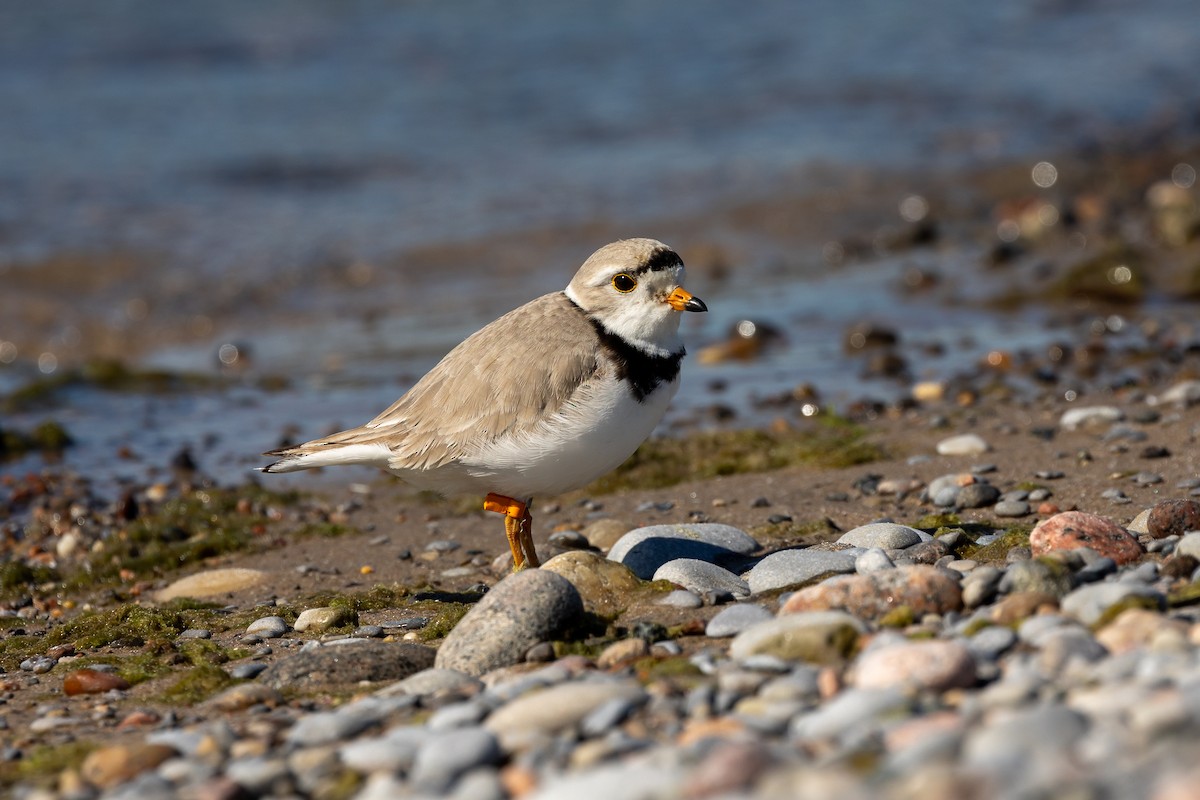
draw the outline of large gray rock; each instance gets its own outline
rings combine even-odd
[[[711,592],[726,592],[738,598],[744,598],[750,594],[749,586],[743,579],[728,570],[711,563],[694,559],[675,559],[658,568],[653,576],[654,580],[666,580],[701,595]]]
[[[706,523],[690,524],[656,525],[636,529],[627,533],[612,546],[608,558],[624,564],[643,580],[650,580],[658,568],[672,560],[686,558],[711,562],[737,555],[746,555],[759,549],[760,545],[744,531],[728,525]]]
[[[435,664],[438,668],[455,669],[470,675],[478,676],[497,668],[521,662],[530,648],[553,637],[582,616],[584,609],[580,595],[566,578],[549,571],[530,569],[508,576],[494,587],[453,629],[438,650]]]
[[[921,542],[927,536],[923,536],[922,532],[908,526],[892,523],[880,522],[859,526],[843,534],[836,542],[864,548],[901,549]]]
[[[361,640],[344,644],[317,646],[275,663],[262,673],[259,680],[278,689],[286,687],[304,689],[335,685],[356,684],[363,681],[397,681],[432,666],[435,654],[433,649],[416,644],[370,640]]]

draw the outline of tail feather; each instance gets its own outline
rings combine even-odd
[[[278,461],[261,468],[262,473],[282,473],[338,465],[365,465],[386,468],[392,455],[391,449],[382,443],[360,444],[345,444],[319,440],[312,442],[267,452],[265,456],[278,457]]]

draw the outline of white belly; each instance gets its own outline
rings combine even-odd
[[[525,434],[500,439],[458,464],[435,470],[442,474],[403,475],[415,484],[446,492],[493,492],[517,499],[558,494],[581,487],[612,470],[626,460],[649,435],[661,419],[678,387],[678,381],[662,385],[641,403],[637,402],[625,384],[612,379],[595,383],[588,396],[576,404],[567,406]]]

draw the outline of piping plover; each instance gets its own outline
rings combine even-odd
[[[486,493],[485,510],[503,513],[515,570],[540,565],[532,540],[529,507],[534,495],[554,495],[581,487],[626,461],[659,422],[678,387],[680,366],[685,351],[678,335],[679,311],[707,311],[705,304],[681,286],[685,266],[675,251],[653,239],[627,239],[604,246],[587,259],[564,291],[544,295],[495,320],[459,344],[392,406],[363,426],[265,454],[280,458],[263,472],[285,472],[343,464],[373,465],[392,472],[415,487],[449,494]]]

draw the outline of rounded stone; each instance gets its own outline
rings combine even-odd
[[[908,526],[892,523],[872,523],[854,528],[839,537],[836,543],[864,548],[902,549],[921,542],[925,538],[920,531]]]
[[[105,747],[94,751],[85,758],[80,768],[80,772],[84,779],[98,788],[107,789],[126,782],[177,755],[175,748],[166,745],[140,743]]]
[[[624,611],[635,595],[643,586],[642,581],[624,565],[587,551],[570,551],[554,557],[542,565],[541,569],[560,575],[568,580],[577,590],[586,611],[608,617],[614,616]]]
[[[1137,540],[1122,527],[1106,519],[1089,513],[1077,511],[1068,511],[1059,513],[1039,523],[1030,534],[1030,546],[1034,556],[1044,555],[1053,551],[1088,547],[1120,564],[1128,563],[1142,557],[1144,550]]]
[[[354,612],[349,608],[342,606],[332,606],[307,609],[300,613],[293,626],[296,631],[309,631],[313,633],[319,633],[330,629],[354,622]]]
[[[231,687],[206,701],[203,705],[225,712],[239,711],[257,705],[276,706],[283,702],[283,697],[278,691],[268,686],[257,683],[243,683]]]
[[[1074,430],[1081,427],[1116,422],[1123,420],[1125,416],[1121,410],[1113,406],[1092,406],[1069,409],[1060,418],[1060,426],[1067,430]]]
[[[958,581],[935,567],[924,565],[907,565],[866,575],[841,575],[830,578],[817,585],[804,588],[791,595],[780,611],[780,615],[808,611],[835,609],[844,609],[859,618],[876,619],[899,607],[908,607],[916,617],[928,613],[941,614],[962,609],[962,596]]]
[[[773,618],[771,612],[759,605],[752,603],[741,603],[728,606],[715,615],[708,623],[705,630],[706,637],[715,638],[722,638],[736,635],[756,624]]]
[[[936,450],[939,455],[949,455],[953,456],[968,455],[978,455],[991,451],[991,447],[979,434],[968,433],[949,437],[938,442]]]
[[[246,634],[256,635],[265,639],[278,638],[288,631],[289,627],[286,621],[281,616],[267,616],[255,620],[248,625],[246,629]]]
[[[751,593],[755,594],[807,584],[821,577],[852,572],[855,570],[856,555],[849,552],[823,550],[806,548],[776,551],[759,561],[745,576]]]
[[[934,640],[906,642],[870,649],[858,658],[854,671],[854,684],[861,688],[878,689],[902,687],[940,691],[953,688],[967,688],[975,682],[976,674],[975,661],[968,648],[959,642]]]
[[[520,663],[530,648],[551,638],[583,615],[584,607],[580,594],[568,579],[552,571],[537,569],[524,571],[508,576],[489,591],[463,618],[448,635],[437,652],[435,665],[440,668],[455,669],[476,677],[497,668]]]
[[[124,690],[130,688],[130,683],[116,674],[85,668],[71,672],[64,677],[63,684],[63,693],[69,696],[101,693],[113,690]]]
[[[744,598],[750,594],[750,588],[746,581],[728,570],[711,563],[694,559],[675,559],[659,567],[654,574],[653,581],[664,580],[701,595],[711,592],[723,592],[731,594],[736,598]]]
[[[617,541],[632,529],[631,525],[623,521],[609,518],[594,520],[583,529],[582,534],[592,546],[606,552],[610,550]]]
[[[639,578],[650,579],[658,568],[669,561],[680,558],[689,558],[712,562],[734,555],[745,555],[758,550],[760,544],[742,530],[731,526],[713,523],[692,524],[655,525],[636,529],[627,533],[610,548],[608,557],[629,567]]]
[[[1100,621],[1111,608],[1120,605],[1137,605],[1161,609],[1166,608],[1166,598],[1155,588],[1134,582],[1103,582],[1085,585],[1063,597],[1060,604],[1062,611],[1086,625],[1092,625]]]
[[[730,657],[743,660],[756,655],[770,655],[784,660],[826,664],[842,663],[852,652],[865,628],[862,622],[853,615],[840,611],[817,611],[787,615],[757,623],[736,636],[730,646]]]
[[[634,681],[620,680],[589,680],[569,682],[527,692],[501,707],[491,714],[483,726],[496,735],[505,750],[512,750],[535,735],[554,735],[574,727],[595,709],[615,699],[623,699],[641,703],[646,695],[642,687]]]
[[[409,777],[416,788],[439,794],[444,793],[460,776],[477,767],[496,764],[502,759],[502,753],[495,735],[483,727],[457,728],[451,732],[430,737],[418,751]]]
[[[268,577],[267,573],[259,570],[243,568],[224,568],[204,571],[178,580],[156,593],[155,597],[158,602],[163,603],[180,597],[199,598],[213,597],[254,587],[263,583]]]
[[[396,681],[434,665],[435,652],[432,648],[405,642],[391,642],[376,640],[358,640],[339,644],[335,643],[306,650],[272,664],[259,676],[262,682],[275,688],[314,689],[328,686],[354,684],[364,681]]]
[[[483,684],[476,678],[454,669],[429,668],[414,674],[378,691],[377,694],[384,696],[403,695],[425,696],[439,694],[459,693],[465,695],[475,693],[483,688]]]
[[[859,574],[866,574],[894,568],[895,564],[883,549],[875,547],[868,549],[857,555],[855,562],[855,571]]]
[[[1152,538],[1160,539],[1170,536],[1181,536],[1190,532],[1200,531],[1200,502],[1186,499],[1177,499],[1160,502],[1151,509],[1147,521],[1147,531]]]
[[[996,487],[987,483],[978,482],[962,487],[957,496],[956,503],[959,507],[967,509],[976,508],[982,508],[994,504],[1001,496],[1000,490]]]

